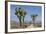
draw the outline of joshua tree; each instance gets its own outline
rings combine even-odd
[[[33,21],[34,26],[35,24],[35,20],[38,15],[36,14],[32,14],[31,17]]]
[[[23,16],[23,21],[24,23],[24,18],[26,14],[26,12],[20,8],[16,8],[15,11],[15,15],[17,15],[17,18],[18,16],[20,23],[20,27],[22,22],[21,21],[21,20]]]
[[[16,7],[15,12],[16,10],[15,15],[17,15],[17,18],[18,16],[20,23],[20,27],[21,25],[21,17],[22,13],[21,8],[17,8]]]

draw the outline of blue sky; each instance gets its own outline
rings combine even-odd
[[[33,6],[21,5],[12,5],[11,3],[10,8],[10,19],[15,21],[19,21],[19,20],[15,14],[15,9],[16,7],[20,7],[26,11],[27,13],[25,17],[25,21],[31,21],[31,15],[34,14],[38,14],[38,18],[37,16],[36,21],[41,21],[42,19],[42,7],[40,6]]]

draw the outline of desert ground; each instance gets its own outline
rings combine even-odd
[[[24,26],[22,22],[22,26],[20,28],[20,23],[14,22],[16,21],[11,21],[10,25],[11,27],[11,29],[16,29],[23,28],[21,29],[26,28],[37,28],[41,27],[41,23],[35,23],[35,27],[33,24],[28,23],[24,23]]]

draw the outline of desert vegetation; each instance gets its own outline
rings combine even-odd
[[[23,21],[25,20],[24,19],[27,14],[26,10],[25,10],[20,7],[19,8],[15,8],[15,13],[14,13],[17,17],[19,19],[19,23],[15,22],[17,21],[12,21],[11,19],[11,29],[15,28],[13,29],[20,28],[27,28],[28,26],[32,27],[31,26],[37,27],[41,27],[41,22],[37,23],[35,23],[35,19],[37,19],[38,15],[39,14],[34,14],[30,15],[32,20],[33,21],[29,20],[31,21],[27,23]],[[32,24],[33,24],[33,25],[32,26]]]
[[[18,18],[20,22],[20,27],[22,26],[21,24],[22,22],[21,19],[23,20],[23,25],[24,25],[24,18],[26,14],[26,12],[22,9],[21,8],[17,8],[15,9],[15,14]],[[22,18],[23,18],[23,19]]]

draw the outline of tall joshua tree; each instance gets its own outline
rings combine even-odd
[[[34,26],[35,24],[35,20],[38,15],[36,14],[32,14],[31,17],[33,21]]]
[[[16,8],[15,11],[15,15],[17,15],[17,18],[18,16],[20,23],[20,27],[22,22],[21,23],[22,16],[23,18],[23,24],[24,22],[24,18],[26,14],[27,13],[23,10],[21,9],[23,8]]]
[[[15,11],[15,15],[17,15],[17,18],[18,16],[20,23],[20,27],[21,25],[21,17],[22,13],[21,8],[16,8]]]
[[[21,18],[23,22],[22,21],[23,24],[23,28],[24,26],[24,20],[26,13],[26,11],[21,8],[20,12],[21,10]]]

